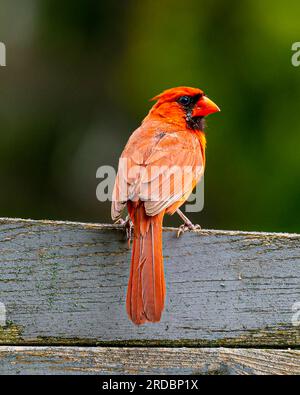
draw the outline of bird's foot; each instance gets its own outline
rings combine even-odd
[[[191,222],[187,216],[185,216],[183,212],[179,209],[177,209],[177,213],[183,221],[185,223],[178,228],[177,237],[178,238],[187,231],[193,231],[201,229],[201,226],[199,225],[195,225]]]
[[[190,221],[188,221],[186,222],[178,228],[177,234],[177,238],[178,238],[186,232],[189,231],[201,230],[201,226],[197,224],[195,225]]]
[[[126,238],[128,242],[128,246],[130,247],[130,244],[133,237],[133,232],[134,226],[129,216],[130,215],[128,215],[125,220],[122,218],[121,218],[114,223],[123,227],[126,233]]]

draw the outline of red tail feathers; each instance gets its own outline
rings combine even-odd
[[[129,279],[126,304],[128,316],[137,326],[146,322],[156,322],[160,321],[165,299],[165,285],[162,250],[162,224],[164,212],[152,217],[146,215],[143,203],[139,202],[135,207],[128,207],[131,218],[134,224],[134,238],[132,252],[130,275]]]

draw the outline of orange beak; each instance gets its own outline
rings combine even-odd
[[[194,109],[192,113],[192,117],[201,117],[205,116],[221,111],[219,107],[211,100],[208,97],[204,96],[199,99],[199,100],[194,108]]]

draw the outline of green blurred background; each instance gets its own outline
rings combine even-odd
[[[292,43],[300,40],[300,1],[246,0],[227,1],[177,0],[104,1],[96,0],[0,0],[0,40],[7,46],[7,67],[0,67],[0,175],[1,179],[0,216],[110,222],[110,204],[97,202],[95,193],[97,184],[96,171],[100,165],[117,165],[118,158],[132,130],[136,128],[151,106],[149,99],[164,89],[180,85],[200,87],[222,108],[222,113],[209,117],[207,135],[208,141],[204,212],[191,215],[193,220],[208,228],[300,232],[299,210],[300,138],[299,108],[300,98],[300,69],[291,65]],[[178,218],[167,219],[166,224],[179,224]]]

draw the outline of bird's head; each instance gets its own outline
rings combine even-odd
[[[220,111],[219,107],[205,95],[203,91],[197,88],[185,87],[178,87],[166,90],[152,99],[158,101],[153,107],[150,114],[156,115],[160,117],[166,118],[171,122],[180,124],[184,123],[185,126],[190,129],[203,131],[205,127],[204,118],[213,113]]]

